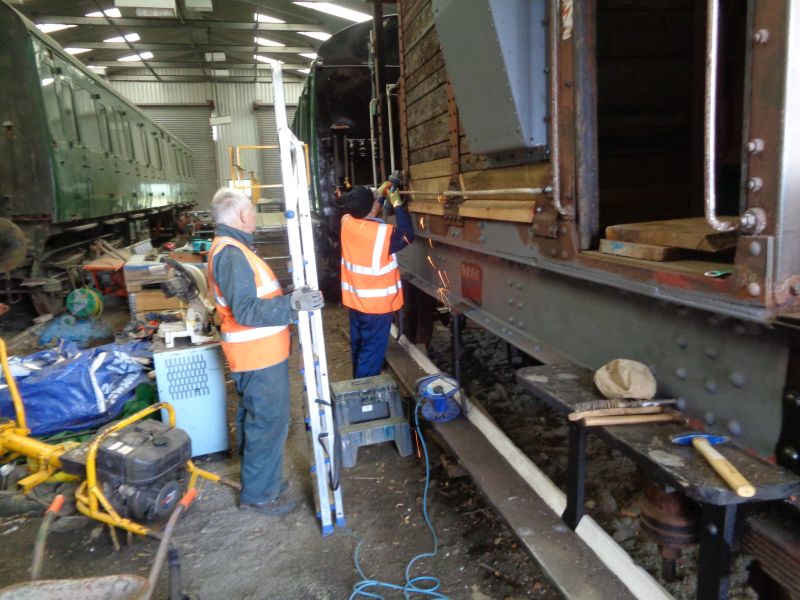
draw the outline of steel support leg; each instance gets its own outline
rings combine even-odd
[[[454,311],[451,314],[452,338],[452,355],[453,375],[460,388],[461,380],[461,359],[462,337],[462,332],[464,319],[463,315]]]
[[[585,474],[586,470],[586,460],[587,428],[574,422],[570,422],[569,427],[568,466],[567,505],[562,518],[573,531],[580,521],[584,513]]]
[[[697,585],[697,598],[712,600],[722,600],[728,598],[729,578],[729,572],[734,539],[737,505],[730,505],[724,506],[705,504],[702,507],[702,517],[699,544],[698,578]]]

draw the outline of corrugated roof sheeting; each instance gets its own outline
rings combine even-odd
[[[111,80],[110,84],[136,104],[199,104],[214,99],[216,116],[231,115],[231,124],[217,126],[216,154],[220,186],[226,184],[230,176],[228,146],[259,145],[258,124],[254,108],[254,104],[269,104],[273,103],[272,84],[267,82],[229,83],[223,81],[190,83],[178,82],[154,82]],[[262,178],[262,162],[254,151],[244,151],[242,155],[242,165],[246,171],[254,170]],[[302,90],[302,82],[286,82],[284,86],[287,105],[297,104]],[[252,75],[252,70],[241,73]]]

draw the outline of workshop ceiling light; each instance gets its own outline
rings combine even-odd
[[[84,16],[89,17],[97,18],[105,16],[112,18],[119,18],[122,16],[120,10],[117,8],[113,8],[102,11],[99,11],[88,13]]]
[[[333,3],[327,2],[294,1],[293,4],[335,16],[358,23],[367,21],[372,19],[372,15],[358,11],[339,6]]]
[[[230,76],[230,71],[227,69],[212,69],[212,74],[217,77],[226,77]]]
[[[276,18],[260,13],[254,13],[254,19],[256,22],[273,23],[281,24],[286,22],[282,20],[277,18]]]
[[[282,63],[281,62],[277,60],[267,57],[255,54],[254,56],[255,60],[269,64],[273,65],[277,65]]]
[[[259,37],[254,37],[254,41],[259,45],[265,46],[280,47],[284,47],[285,44],[265,38]]]
[[[315,53],[301,53],[298,55],[312,60],[313,60],[317,58],[317,54]]]
[[[74,55],[90,52],[92,50],[87,48],[71,47],[67,47],[63,49],[69,54]]]
[[[148,51],[147,51],[136,54],[123,57],[117,59],[117,61],[122,62],[132,62],[136,61],[147,60],[153,58],[153,53]]]
[[[46,86],[50,85],[54,83],[54,78],[45,78],[41,80],[41,84],[43,87]]]
[[[309,74],[310,73],[310,69],[306,68],[307,69],[297,69],[297,72],[305,74]]]
[[[39,28],[42,32],[47,33],[51,33],[71,28],[76,27],[75,25],[55,24],[47,23],[45,24],[37,24],[37,28]]]
[[[123,36],[110,38],[102,41],[105,43],[113,43],[136,42],[141,39],[138,33],[131,33]]]
[[[207,62],[223,62],[226,60],[226,56],[224,52],[208,52],[203,54]]]
[[[331,34],[324,32],[319,32],[321,31],[313,32],[301,31],[297,33],[305,36],[323,41],[328,40],[331,36]]]
[[[92,65],[88,65],[89,69],[96,72],[100,74],[104,74],[107,68],[108,67],[102,66]]]

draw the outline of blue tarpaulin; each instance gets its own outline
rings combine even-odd
[[[148,342],[135,342],[124,344],[109,344],[82,351],[74,342],[62,341],[57,348],[22,357],[12,357],[8,360],[24,405],[28,428],[34,436],[48,435],[63,431],[76,431],[100,425],[114,419],[122,410],[126,402],[134,396],[136,387],[148,380],[141,359],[152,357]],[[0,375],[0,416],[16,419],[13,406],[5,379]]]

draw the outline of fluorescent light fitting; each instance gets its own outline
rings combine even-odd
[[[252,56],[254,56],[255,60],[269,64],[274,65],[282,64],[280,63],[282,62],[271,58],[256,54]]]
[[[117,8],[113,8],[102,11],[98,11],[89,13],[84,16],[88,17],[99,18],[105,16],[112,18],[119,18],[122,16],[120,10]]]
[[[45,78],[41,80],[41,84],[43,87],[46,86],[50,85],[54,83],[54,78]]]
[[[77,26],[75,25],[55,24],[48,23],[44,24],[37,24],[37,28],[39,28],[42,32],[47,33],[57,32],[62,30],[72,28]]]
[[[317,58],[317,54],[315,53],[301,53],[298,55],[307,58],[311,60],[315,60]]]
[[[122,62],[132,62],[136,61],[147,60],[153,58],[153,53],[148,51],[137,54],[131,55],[118,58],[117,61]]]
[[[331,34],[324,32],[307,32],[301,31],[297,33],[305,36],[323,41],[328,40],[331,36]]]
[[[265,38],[259,37],[254,37],[254,41],[259,45],[264,46],[280,47],[284,47],[285,44]]]
[[[294,1],[293,4],[315,10],[357,23],[364,22],[372,19],[372,16],[366,13],[339,6],[333,3],[327,2]]]
[[[103,66],[92,65],[88,65],[88,68],[99,73],[105,73],[107,67]]]
[[[223,62],[226,60],[226,56],[224,52],[215,52],[211,53],[209,52],[204,54],[206,62]]]
[[[92,50],[87,48],[71,47],[65,47],[64,49],[68,54],[75,55],[84,53],[89,52]]]
[[[273,23],[286,23],[283,20],[276,18],[260,13],[254,13],[254,19],[256,22]]]
[[[310,73],[310,69],[308,68],[304,69],[297,69],[297,72],[305,74],[309,74]]]
[[[138,33],[131,33],[123,36],[115,37],[103,40],[104,43],[113,43],[136,42],[141,39]]]
[[[219,77],[226,77],[230,76],[230,71],[227,69],[212,69],[212,72],[214,76]]]

